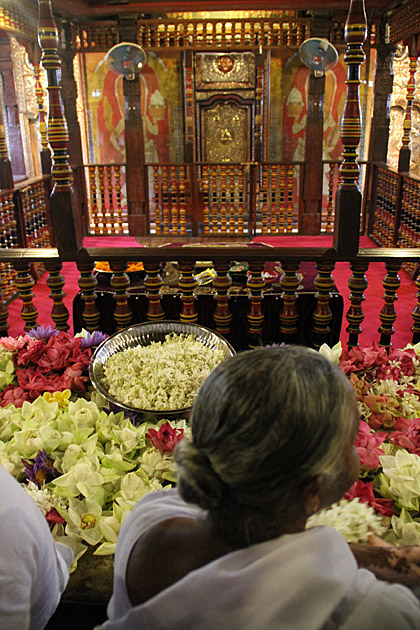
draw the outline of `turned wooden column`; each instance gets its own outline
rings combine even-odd
[[[360,65],[364,62],[365,56],[362,47],[366,37],[366,18],[364,4],[364,0],[351,0],[350,8],[345,27],[345,39],[347,47],[344,59],[348,67],[346,86],[346,97],[343,114],[341,130],[341,137],[343,145],[343,161],[340,168],[342,180],[337,192],[333,245],[342,255],[353,256],[357,254],[359,242],[361,203],[362,199],[358,184],[359,174],[358,155],[357,148],[359,144],[361,135],[361,119],[359,93],[360,77]]]
[[[36,96],[39,114],[39,128],[41,140],[41,153],[40,151],[42,174],[51,174],[52,164],[51,153],[48,142],[47,119],[47,113],[44,104],[44,93],[41,81],[41,50],[37,42],[35,43],[34,56],[34,65],[35,87]]]
[[[399,153],[398,172],[409,172],[410,170],[411,153],[410,140],[412,124],[412,106],[414,98],[415,84],[415,76],[417,65],[417,53],[416,38],[412,37],[410,42],[409,49],[410,60],[409,71],[409,80],[407,85],[406,106],[405,116],[403,124],[403,132],[402,145]]]
[[[137,236],[145,236],[148,232],[148,226],[146,214],[146,202],[145,159],[143,127],[140,105],[141,85],[137,72],[134,80],[123,79],[123,90],[125,101],[125,139],[126,161],[126,187],[129,231],[130,235]],[[118,29],[120,41],[137,42],[137,15],[125,15],[119,17]]]
[[[79,215],[71,183],[72,172],[69,162],[68,150],[69,136],[67,123],[62,102],[60,78],[61,74],[61,63],[58,54],[59,39],[57,27],[52,14],[51,0],[38,0],[39,6],[39,42],[43,53],[41,61],[47,72],[49,104],[48,127],[48,137],[52,152],[54,187],[50,199],[51,217],[60,257],[64,259],[73,258],[75,254],[81,245],[81,234],[79,222]]]

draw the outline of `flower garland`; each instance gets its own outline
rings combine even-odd
[[[43,512],[56,539],[71,546],[75,553],[74,569],[87,544],[96,546],[95,555],[114,554],[119,529],[128,513],[144,494],[176,482],[176,471],[172,453],[175,446],[190,430],[185,420],[137,424],[136,419],[111,406],[91,387],[87,371],[93,347],[102,341],[104,334],[83,332],[78,336],[40,327],[21,338],[0,338],[0,464],[18,479]],[[387,352],[375,344],[365,349],[355,348],[345,352],[338,343],[333,349],[323,345],[319,352],[339,365],[348,376],[356,394],[361,418],[355,445],[359,453],[361,465],[360,477],[339,503],[311,517],[307,525],[331,525],[337,528],[349,542],[368,542],[372,533],[395,545],[420,544],[420,344]]]

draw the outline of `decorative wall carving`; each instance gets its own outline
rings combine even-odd
[[[37,123],[39,112],[36,96],[36,88],[34,70],[27,53],[25,47],[18,43],[15,37],[10,36],[10,47],[13,66],[13,71],[15,88],[18,105],[19,119],[26,172],[28,177],[33,177],[41,174],[40,153],[40,137]]]
[[[195,58],[196,62],[196,90],[203,90],[220,89],[227,90],[253,88],[255,85],[255,58],[254,54],[249,52],[242,53],[228,52],[230,53],[197,53]]]

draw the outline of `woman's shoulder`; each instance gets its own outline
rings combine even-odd
[[[357,628],[364,628],[364,630],[375,630],[379,628],[383,630],[420,630],[420,602],[407,586],[399,584],[389,584],[381,580],[371,578],[370,571],[361,568],[358,572],[358,584],[355,594],[357,601],[351,612],[340,626],[341,630],[353,630]]]

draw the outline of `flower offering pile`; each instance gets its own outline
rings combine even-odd
[[[360,543],[368,542],[373,533],[393,545],[420,545],[420,344],[399,350],[391,348],[388,356],[385,349],[374,344],[366,349],[355,348],[343,352],[339,343],[334,349],[323,346],[320,351],[340,366],[349,378],[356,394],[361,420],[355,444],[360,457],[361,471],[358,479],[338,504],[311,517],[309,525],[331,525],[340,531],[349,542]]]
[[[176,410],[191,407],[201,385],[210,372],[227,356],[222,348],[210,348],[204,345],[192,335],[168,333],[163,341],[153,341],[148,345],[140,345],[117,352],[109,357],[104,365],[105,383],[109,393],[116,401],[139,409],[156,410]]]
[[[37,503],[50,525],[54,537],[74,548],[76,561],[91,544],[97,555],[114,554],[118,534],[124,520],[138,500],[147,493],[177,483],[173,451],[178,441],[191,434],[186,419],[171,420],[164,417],[155,422],[141,421],[126,410],[118,410],[93,388],[88,375],[88,366],[94,347],[102,342],[104,335],[97,333],[73,337],[66,333],[39,328],[22,337],[0,339],[0,463],[18,480]],[[409,346],[402,350],[387,351],[374,345],[368,348],[345,351],[339,345],[331,349],[325,346],[319,351],[341,366],[351,382],[357,397],[361,418],[359,430],[355,445],[360,455],[361,467],[360,477],[339,503],[311,517],[308,525],[333,525],[349,542],[368,543],[372,533],[397,546],[420,544],[420,346]],[[122,381],[130,381],[129,368],[136,360],[121,353],[123,363],[113,368],[123,376]],[[171,354],[181,354],[192,340],[170,337]],[[167,362],[162,356],[164,344],[156,344],[157,352],[149,378],[153,380],[158,366]],[[165,386],[176,385],[174,373],[169,371]]]

